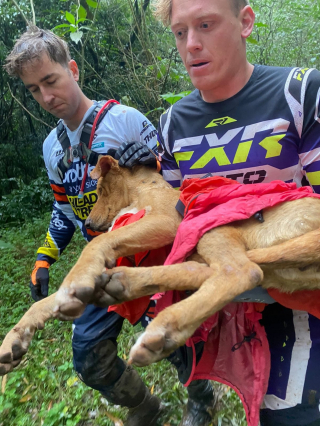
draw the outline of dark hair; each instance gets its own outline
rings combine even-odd
[[[49,30],[44,30],[34,26],[30,26],[21,36],[16,42],[11,52],[6,59],[6,63],[4,67],[10,76],[20,76],[23,72],[23,68],[27,65],[41,59],[42,55],[46,53],[51,61],[61,64],[64,68],[68,67],[68,64],[71,59],[69,49],[66,42]]]

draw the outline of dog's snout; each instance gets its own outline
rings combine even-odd
[[[85,222],[85,226],[87,229],[91,229],[92,227],[92,223],[90,218],[88,217]]]

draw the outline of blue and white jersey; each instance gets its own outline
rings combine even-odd
[[[43,149],[44,159],[49,179],[55,198],[51,221],[44,244],[38,250],[37,260],[46,260],[51,264],[56,261],[69,242],[78,225],[87,242],[100,233],[85,229],[84,224],[97,199],[96,189],[97,181],[90,178],[90,173],[94,167],[89,164],[85,185],[83,198],[78,198],[86,163],[82,158],[74,158],[62,181],[58,172],[58,164],[64,153],[61,145],[57,137],[56,129],[53,129],[44,142]],[[145,143],[152,149],[156,150],[156,130],[149,120],[141,113],[135,109],[124,105],[114,105],[107,113],[96,130],[91,149],[98,154],[105,155],[110,148],[118,148],[123,142],[138,141]],[[96,106],[97,102],[88,110],[78,128],[72,131],[65,125],[71,146],[78,145],[84,124],[87,118]]]

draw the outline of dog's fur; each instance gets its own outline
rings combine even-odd
[[[85,224],[93,230],[106,231],[115,217],[125,208],[146,209],[146,215],[137,222],[97,237],[85,247],[79,259],[65,279],[57,293],[33,305],[20,321],[7,335],[0,349],[0,375],[9,372],[20,362],[36,330],[43,327],[45,322],[53,316],[68,321],[80,316],[88,303],[105,306],[168,290],[195,290],[191,296],[161,312],[152,322],[131,350],[129,359],[138,366],[150,364],[167,356],[190,337],[202,322],[240,294],[257,286],[274,287],[286,292],[304,289],[320,289],[319,261],[320,251],[320,219],[319,215],[320,199],[306,198],[280,204],[264,211],[264,223],[259,223],[253,218],[217,228],[206,233],[199,241],[196,254],[182,264],[144,268],[116,268],[105,271],[105,267],[114,268],[116,258],[132,255],[147,249],[156,249],[172,243],[182,218],[175,208],[179,195],[158,173],[150,168],[138,166],[131,170],[119,167],[116,160],[108,156],[101,159],[90,176],[98,180],[97,190],[99,198]]]

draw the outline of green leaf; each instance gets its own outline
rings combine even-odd
[[[72,32],[70,35],[71,40],[75,42],[76,43],[78,43],[81,39],[83,35],[83,32],[81,31],[75,31],[77,32]]]
[[[260,22],[256,22],[254,25],[257,27],[268,27],[268,25]]]
[[[77,25],[82,22],[87,21],[87,19],[85,18],[81,18],[76,21],[76,25]]]
[[[61,24],[59,25],[54,27],[53,30],[55,30],[61,28],[70,28],[70,25],[68,24]]]
[[[79,20],[81,19],[85,19],[87,15],[87,11],[86,10],[81,4],[78,10],[78,14]],[[79,22],[78,20],[77,22]]]
[[[98,3],[92,0],[86,0],[86,2],[89,6],[93,8],[97,8],[98,4]]]
[[[178,94],[170,93],[162,95],[160,95],[161,98],[165,100],[172,105],[178,101],[182,98],[190,94],[192,92],[190,91],[185,91]]]
[[[66,11],[65,14],[67,21],[74,25],[75,25],[75,18],[70,12]]]
[[[246,40],[250,43],[253,44],[257,45],[258,44],[259,44],[257,40],[256,39],[255,40],[251,34]]]

